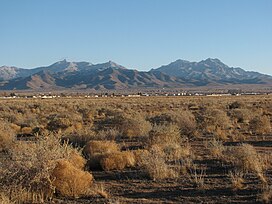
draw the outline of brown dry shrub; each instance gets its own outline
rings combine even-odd
[[[231,182],[233,190],[240,190],[244,189],[244,175],[243,171],[236,171],[238,170],[229,172],[229,175]]]
[[[243,144],[241,145],[227,148],[224,152],[224,160],[231,162],[234,166],[246,172],[252,172],[256,174],[263,182],[267,182],[263,175],[263,171],[265,168],[264,163],[262,159],[259,155],[256,150],[252,145],[247,144]]]
[[[10,124],[11,129],[12,129],[17,133],[19,133],[21,129],[22,128],[18,125],[13,123]]]
[[[245,103],[242,101],[235,101],[229,104],[229,109],[236,109],[245,107]]]
[[[253,111],[249,109],[243,108],[242,109],[238,108],[240,109],[235,109],[231,111],[231,115],[233,119],[234,118],[238,123],[247,123],[245,124],[249,123],[249,121],[257,114],[253,112],[255,111]]]
[[[135,150],[130,151],[134,154],[135,162],[136,165],[138,165],[143,161],[141,159],[143,154],[147,154],[148,152],[148,150],[142,149],[139,149]]]
[[[262,202],[267,204],[270,203],[271,203],[272,199],[272,186],[268,186],[270,185],[267,186],[262,189],[262,193],[260,197],[260,198]]]
[[[162,150],[167,161],[174,160],[179,160],[186,157],[190,155],[191,157],[192,153],[191,148],[185,137],[180,135],[179,128],[175,125],[170,124],[168,125],[155,125],[153,128],[150,132],[150,134],[148,144],[149,148],[156,146]]]
[[[98,140],[115,140],[120,134],[120,132],[116,129],[108,129],[106,130],[101,130],[96,133],[95,138]]]
[[[75,167],[79,169],[83,170],[86,164],[86,162],[85,158],[83,158],[79,152],[75,150],[76,151],[72,151],[69,156],[68,161]]]
[[[11,201],[9,197],[2,193],[0,193],[0,204],[13,204],[15,203]]]
[[[227,134],[231,132],[230,131],[224,130],[223,130],[219,127],[215,128],[215,129],[213,133],[214,138],[216,139],[223,140],[223,141],[228,139],[229,138],[228,135],[230,134]]]
[[[154,146],[147,152],[143,152],[143,154],[141,154],[141,161],[140,165],[145,171],[150,178],[154,180],[161,180],[169,178],[177,178],[179,175],[179,173],[173,169],[171,169],[169,165],[167,165],[163,155],[161,151],[161,149],[156,146]]]
[[[101,163],[100,162],[105,155],[103,154],[96,154],[92,155],[92,156],[88,158],[86,166],[87,166],[89,170],[103,170],[101,166]]]
[[[249,126],[250,130],[253,132],[257,134],[266,134],[271,132],[271,125],[270,118],[267,116],[258,116],[254,118],[250,121]]]
[[[86,128],[79,130],[67,133],[67,132],[62,133],[62,140],[67,142],[75,147],[78,147],[83,148],[89,141],[94,139],[96,138],[96,134],[93,130]]]
[[[12,149],[9,149],[8,158],[0,161],[0,190],[6,191],[8,195],[14,196],[14,189],[22,189],[23,194],[32,195],[38,195],[41,200],[51,199],[55,188],[52,184],[51,174],[56,165],[56,161],[63,159],[69,160],[74,157],[69,158],[71,154],[75,153],[76,150],[66,144],[61,144],[59,139],[53,135],[49,135],[41,138],[34,142],[17,141],[14,145]],[[30,198],[26,195],[26,199]],[[25,201],[19,200],[23,202]]]
[[[207,147],[211,155],[216,158],[219,159],[223,158],[223,153],[225,150],[226,149],[223,144],[222,141],[218,140],[217,141],[214,137],[214,139],[210,141],[207,143]]]
[[[156,145],[175,144],[179,144],[185,139],[181,137],[178,126],[170,124],[168,125],[155,125],[152,129],[149,134],[149,139],[148,143],[151,145]]]
[[[71,163],[65,160],[61,160],[57,162],[56,166],[53,170],[51,175],[52,177],[53,182],[53,186],[55,186],[57,191],[60,192],[61,195],[69,197],[79,197],[85,195],[87,195],[90,188],[93,182],[93,177],[89,172],[83,171],[77,168]]]
[[[51,131],[66,130],[69,132],[73,131],[76,128],[72,125],[79,123],[82,123],[82,116],[79,115],[75,113],[71,112],[71,113],[53,114],[52,114],[47,117],[48,121],[49,121],[47,125],[47,129]],[[68,129],[69,128],[71,129]]]
[[[149,119],[153,125],[165,125],[174,124],[178,126],[180,130],[181,133],[187,136],[193,136],[196,130],[197,125],[196,122],[195,116],[189,111],[188,110],[185,110],[176,112],[171,111],[152,117]]]
[[[132,116],[127,116],[123,122],[122,127],[121,125],[120,132],[121,132],[123,136],[134,137],[146,137],[151,129],[153,128],[148,120],[147,122],[143,116],[139,114],[136,114]]]
[[[122,170],[127,167],[134,167],[136,164],[135,158],[133,153],[128,151],[123,151],[125,152],[116,152],[109,154],[103,156],[100,162],[101,165],[103,170],[109,171],[112,170]]]
[[[172,143],[174,144],[169,144],[164,146],[163,149],[163,151],[165,155],[166,161],[175,161],[189,157],[192,157],[193,155],[192,150],[191,152],[191,147],[188,142],[186,144],[182,146],[180,144],[176,144]]]
[[[8,151],[11,147],[12,149],[12,144],[14,143],[15,139],[15,133],[11,126],[9,124],[1,120],[0,123],[0,152],[3,151]]]
[[[229,117],[228,117],[226,112],[222,110],[218,109],[207,109],[204,113],[204,117],[202,120],[202,126],[206,132],[211,133],[212,133],[218,128],[222,129],[220,130],[225,130],[231,128],[232,126],[232,124]]]
[[[32,132],[32,128],[30,127],[25,127],[21,128],[21,133],[24,134],[31,134]]]
[[[84,155],[85,155],[89,158],[98,154],[107,154],[115,152],[118,152],[120,149],[116,143],[115,141],[89,141],[86,145],[83,150]]]
[[[96,125],[97,131],[113,129],[115,129],[123,136],[134,137],[138,137],[147,136],[151,128],[151,124],[147,121],[146,121],[144,116],[141,114],[137,113],[133,115],[126,115],[123,113],[119,111],[107,110],[103,119],[96,123]]]

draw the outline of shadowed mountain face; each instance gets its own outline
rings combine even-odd
[[[35,90],[58,89],[84,89],[107,90],[121,89],[138,88],[179,88],[199,86],[212,85],[239,84],[272,84],[272,77],[255,72],[248,72],[240,68],[233,68],[229,67],[217,59],[210,59],[197,62],[191,62],[183,60],[178,60],[169,64],[156,69],[153,69],[147,72],[128,69],[111,61],[100,64],[93,64],[86,62],[69,62],[65,60],[57,62],[47,67],[40,67],[32,69],[26,69],[4,66],[0,68],[0,89],[5,90],[20,90],[31,89]]]
[[[261,74],[257,72],[246,71],[240,68],[235,68],[227,66],[218,59],[213,59],[209,58],[198,62],[191,62],[183,60],[178,60],[169,64],[169,65],[162,66],[154,70],[162,72],[171,76],[174,76],[182,79],[185,81],[192,81],[197,85],[222,84],[260,84],[271,83],[272,77],[267,75]]]

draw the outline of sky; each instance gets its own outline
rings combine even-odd
[[[147,70],[181,59],[192,61],[200,61],[207,58],[217,58],[229,66],[238,67],[272,75],[272,0],[45,0],[0,0],[0,66],[5,65],[27,68],[48,65],[64,59],[71,61],[87,61],[93,63],[102,63],[110,60],[132,69]]]

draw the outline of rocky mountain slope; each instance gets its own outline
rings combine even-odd
[[[240,68],[235,68],[229,67],[217,59],[209,59],[198,62],[191,62],[183,60],[178,60],[167,65],[148,71],[140,71],[129,69],[111,61],[100,64],[94,64],[87,62],[69,62],[65,60],[57,62],[49,66],[39,67],[32,69],[25,69],[21,68],[4,66],[0,67],[0,90],[20,90],[31,89],[35,90],[58,89],[83,89],[108,90],[138,88],[179,88],[199,86],[237,84],[272,84],[272,76],[261,74],[257,72],[252,72],[246,71]]]

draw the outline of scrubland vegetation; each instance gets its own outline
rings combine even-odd
[[[193,202],[220,203],[225,202],[270,203],[272,198],[272,131],[271,127],[272,113],[272,96],[193,97],[152,97],[130,98],[95,98],[91,99],[73,98],[49,99],[45,100],[37,99],[27,99],[1,100],[0,111],[0,203],[163,203],[188,203]]]

